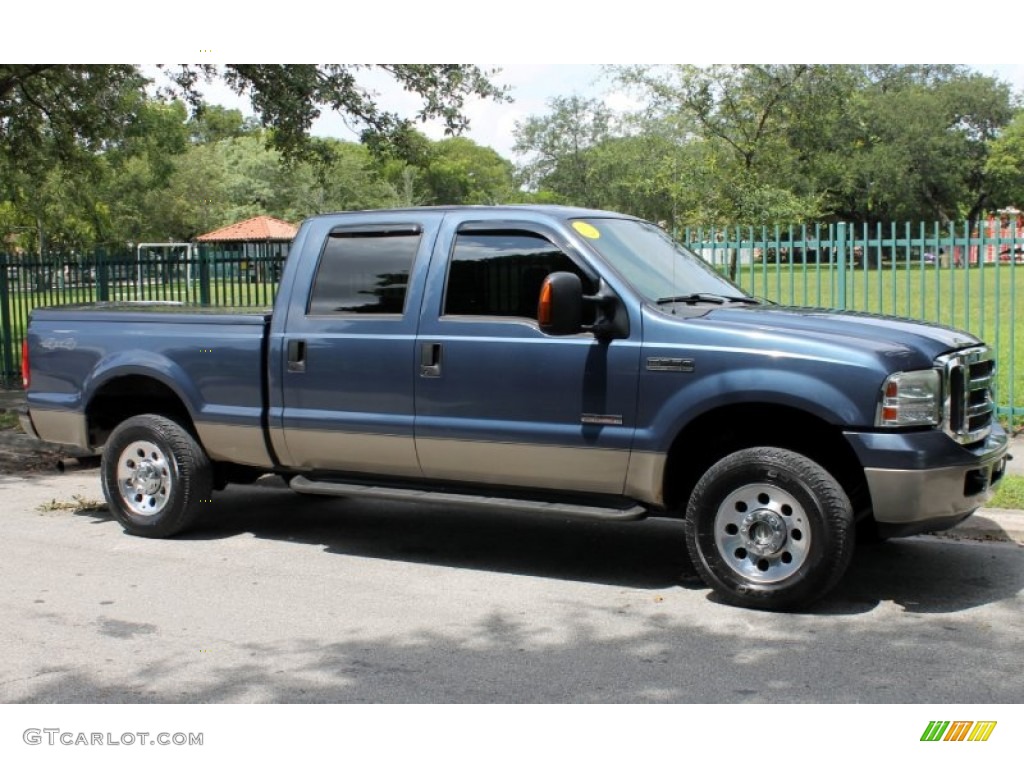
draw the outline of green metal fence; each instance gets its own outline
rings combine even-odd
[[[979,336],[994,348],[997,359],[996,409],[1003,418],[1020,421],[1024,414],[1024,319],[1017,298],[1024,300],[1024,221],[992,219],[978,226],[926,224],[856,226],[843,223],[782,228],[734,227],[683,230],[676,236],[721,272],[732,277],[745,291],[783,304],[860,311],[899,316],[957,327]]]
[[[100,249],[88,254],[0,254],[0,386],[20,387],[21,344],[29,314],[33,308],[101,302],[143,301],[181,302],[207,306],[269,308],[273,304],[287,252],[286,243],[257,243],[238,247],[216,248],[204,246],[189,249],[173,248],[115,252]]]
[[[730,275],[748,292],[785,304],[880,313],[951,325],[980,336],[995,349],[998,363],[997,408],[1003,418],[1024,420],[1024,322],[1017,299],[1024,294],[1024,221],[990,220],[979,225],[899,224],[857,226],[844,223],[781,228],[754,227],[696,228],[678,232],[677,237],[722,272]],[[21,341],[29,311],[34,307],[110,301],[178,301],[210,306],[269,307],[273,304],[287,248],[273,243],[228,250],[204,247],[183,252],[175,249],[114,253],[101,250],[85,255],[14,256],[0,254],[0,383],[18,386]]]

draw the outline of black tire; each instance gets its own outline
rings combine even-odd
[[[811,604],[833,588],[848,568],[856,541],[852,506],[841,485],[823,467],[800,453],[778,448],[758,447],[736,451],[714,464],[698,482],[690,498],[686,514],[686,541],[691,560],[704,580],[724,601],[737,606],[770,610],[792,610]]]
[[[141,415],[127,419],[115,428],[104,447],[101,475],[104,493],[113,516],[130,534],[153,538],[174,536],[190,527],[212,495],[213,469],[209,459],[194,437],[175,421],[159,415]]]

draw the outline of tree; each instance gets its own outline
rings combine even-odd
[[[740,66],[627,67],[614,69],[619,81],[640,90],[650,102],[652,117],[690,119],[694,129],[685,144],[704,143],[703,160],[714,165],[714,175],[708,179],[716,189],[717,217],[752,223],[786,223],[822,217],[859,222],[897,220],[975,218],[992,203],[993,187],[986,163],[990,146],[1013,114],[1009,86],[956,65],[744,65]]]
[[[864,80],[845,102],[849,117],[845,123],[832,125],[833,144],[818,155],[819,162],[814,174],[820,186],[828,191],[830,207],[838,218],[855,221],[976,219],[991,204],[992,188],[987,169],[987,157],[993,140],[1013,114],[1009,86],[953,65],[864,68]]]
[[[204,103],[200,105],[188,124],[190,139],[196,143],[211,143],[225,139],[238,137],[258,130],[258,125],[244,118],[240,110],[234,109],[229,109],[222,106]]]
[[[463,136],[437,141],[433,146],[424,172],[425,182],[431,193],[433,201],[438,204],[494,204],[508,201],[513,191],[513,165],[489,147],[484,147]]]
[[[468,98],[505,99],[505,90],[489,82],[493,74],[471,65],[384,64],[380,65],[331,64],[325,65],[258,64],[254,65],[183,65],[167,69],[173,83],[190,103],[198,107],[202,100],[197,83],[219,77],[237,94],[248,96],[263,125],[274,130],[267,134],[272,146],[289,159],[307,154],[317,148],[309,140],[309,130],[324,108],[336,110],[361,131],[361,140],[376,151],[388,148],[403,151],[413,120],[381,109],[372,90],[359,82],[359,76],[374,70],[387,76],[404,90],[419,97],[422,102],[414,117],[416,121],[441,120],[448,134],[458,134],[470,124],[462,111]]]
[[[37,246],[43,251],[45,234],[52,229],[56,240],[126,242],[153,230],[181,232],[192,229],[199,211],[184,196],[206,201],[199,189],[182,190],[166,214],[153,209],[146,200],[168,202],[174,174],[182,170],[180,160],[190,142],[211,145],[255,135],[275,150],[274,157],[259,160],[248,144],[233,163],[242,168],[248,161],[262,192],[237,210],[305,211],[307,204],[295,205],[297,175],[275,177],[282,158],[295,170],[303,159],[312,161],[317,184],[324,186],[323,170],[338,160],[328,144],[309,138],[311,123],[325,109],[339,110],[361,131],[364,142],[378,152],[412,153],[412,119],[380,109],[372,91],[360,83],[360,77],[375,70],[422,100],[415,119],[440,119],[453,134],[469,124],[461,111],[469,98],[506,98],[481,69],[466,65],[183,65],[172,70],[162,97],[181,97],[192,111],[192,121],[185,123],[188,110],[171,100],[163,105],[146,98],[147,79],[135,65],[0,65],[0,202],[5,203],[5,217],[19,232],[31,227],[38,231]],[[236,111],[202,105],[199,83],[219,76],[237,92],[249,95],[265,132],[242,120]]]
[[[994,208],[1015,207],[1019,209],[1024,208],[1024,108],[1017,111],[1013,119],[1000,134],[989,143],[989,153],[986,159],[985,172],[991,187],[991,200]]]
[[[799,154],[789,141],[789,132],[798,115],[797,104],[806,109],[812,105],[807,95],[813,92],[813,84],[825,74],[825,68],[809,65],[718,65],[707,67],[680,65],[667,68],[643,66],[614,68],[618,82],[639,90],[650,101],[650,114],[657,120],[673,120],[691,131],[683,140],[687,145],[703,144],[699,154],[713,168],[718,209],[714,219],[785,223],[818,214],[818,197],[813,191],[800,188]]]
[[[395,204],[391,196],[392,190],[377,171],[376,160],[364,145],[333,139],[314,139],[323,147],[318,147],[315,153],[320,160],[310,163],[304,163],[293,169],[295,183],[293,187],[292,220],[296,221],[307,216],[330,211],[385,207]]]
[[[130,65],[22,65],[0,64],[0,156],[33,160],[42,154],[52,154],[65,161],[75,159],[79,149],[99,150],[112,138],[123,134],[125,118],[138,105],[146,80],[137,67]]]
[[[108,147],[111,140],[124,134],[129,116],[141,101],[145,80],[134,67],[123,65],[26,65],[0,64],[0,200],[6,201],[16,213],[13,217],[19,230],[33,228],[35,245],[42,253],[53,217],[82,195],[78,180],[94,182],[102,169],[98,154]],[[81,240],[91,227],[81,225],[91,217],[75,215],[67,227],[76,233],[70,240]],[[59,189],[61,183],[70,185],[66,191]],[[57,234],[57,242],[69,239]]]
[[[597,182],[594,157],[590,150],[612,135],[613,113],[599,100],[574,96],[553,98],[547,103],[550,111],[547,115],[529,118],[524,122],[516,124],[514,152],[527,156],[520,168],[521,177],[528,189],[536,191],[543,189],[553,192],[568,202],[588,206],[596,206],[600,193],[600,186]]]

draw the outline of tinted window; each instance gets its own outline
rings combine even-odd
[[[321,258],[310,297],[308,314],[350,313],[403,314],[408,279],[421,237],[417,234],[361,233],[331,233]]]
[[[737,297],[746,296],[743,290],[716,271],[700,257],[674,241],[663,230],[648,222],[626,219],[601,218],[575,221],[573,227],[587,238],[590,246],[602,256],[641,293],[650,300],[692,293],[705,292]]]
[[[519,231],[462,233],[458,235],[449,270],[444,309],[445,315],[515,316],[535,319],[541,285],[548,274],[559,271],[567,271],[580,275],[584,282],[584,293],[590,293],[594,290],[589,281],[567,255],[543,237]]]

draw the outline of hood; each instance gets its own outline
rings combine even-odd
[[[955,349],[980,345],[982,341],[971,334],[946,326],[907,319],[859,312],[810,308],[767,306],[726,307],[713,309],[703,317],[714,324],[742,326],[745,331],[774,332],[824,343],[843,345],[872,351],[887,357],[911,357],[922,354],[929,362],[940,355]]]

